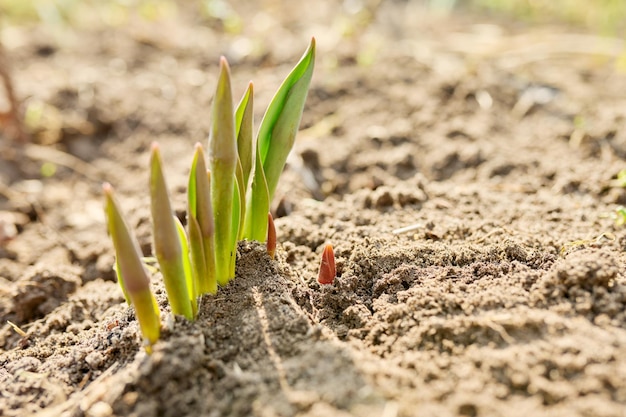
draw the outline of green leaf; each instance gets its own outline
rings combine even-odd
[[[198,289],[195,282],[192,270],[190,258],[190,250],[186,233],[184,227],[178,217],[173,216],[181,244],[183,256],[183,263],[186,285],[190,302],[192,307],[194,318],[197,314],[197,298],[199,295]]]
[[[200,294],[217,292],[217,286],[215,268],[214,237],[214,221],[211,197],[211,189],[209,176],[206,169],[204,153],[201,144],[197,144],[190,174],[188,195],[188,223],[193,266]]]
[[[272,201],[277,184],[284,167],[288,155],[292,149],[300,122],[314,68],[315,52],[315,39],[313,38],[306,52],[279,88],[271,102],[262,120],[257,139],[257,144],[267,182],[270,202]]]
[[[125,299],[128,305],[131,305],[131,301],[124,285],[124,282],[121,276],[119,262],[116,256],[115,262],[114,269],[118,283],[119,284]]]
[[[151,168],[150,183],[152,222],[155,253],[160,267],[169,301],[174,314],[185,316],[189,320],[193,320],[194,316],[187,285],[184,260],[187,256],[186,251],[183,255],[182,245],[172,210],[165,180],[162,170],[162,163],[158,145],[153,142],[150,163]]]
[[[200,231],[200,227],[195,217],[188,216],[188,226],[189,240],[191,264],[195,291],[197,296],[210,291],[209,290],[208,280],[206,280],[207,272],[205,258],[205,254],[202,236]],[[203,285],[203,281],[207,281],[205,285]]]
[[[237,145],[236,141],[233,105],[229,69],[226,59],[222,57],[220,64],[220,74],[212,110],[211,134],[209,140],[209,157],[211,174],[213,178],[211,182],[211,198],[215,222],[215,265],[217,281],[220,285],[226,285],[230,279],[230,262],[233,249],[230,237],[231,233],[233,198],[235,183],[235,175],[237,160]]]
[[[237,140],[238,159],[240,163],[241,173],[238,172],[237,179],[240,183],[240,190],[244,190],[241,200],[245,201],[245,193],[248,187],[250,174],[252,169],[253,161],[253,85],[251,81],[245,93],[237,107],[235,114],[235,120]]]
[[[266,180],[259,152],[257,147],[256,156],[250,195],[248,197],[246,212],[246,216],[244,224],[244,238],[264,242],[267,236],[267,214],[270,208],[270,199]]]
[[[137,242],[130,232],[130,229],[121,214],[119,206],[115,200],[113,187],[106,182],[103,186],[105,198],[105,211],[107,218],[108,229],[115,248],[118,274],[132,304],[135,308],[137,320],[139,321],[141,331],[146,343],[146,351],[150,353],[152,344],[156,343],[160,335],[160,316],[157,304],[151,291],[148,277],[141,259],[141,253]]]
[[[229,272],[229,280],[235,277],[236,248],[240,233],[240,223],[243,228],[241,216],[242,208],[242,201],[240,195],[240,187],[237,180],[234,187],[232,213],[232,229],[230,239],[230,245],[232,249],[230,257]]]
[[[235,112],[235,120],[238,154],[238,159],[236,169],[236,179],[238,187],[239,201],[239,219],[233,217],[233,221],[238,221],[238,240],[243,238],[246,206],[246,198],[253,162],[252,144],[253,132],[253,85],[251,81]]]

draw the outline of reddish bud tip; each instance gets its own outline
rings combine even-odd
[[[335,258],[333,248],[331,244],[326,244],[323,251],[319,270],[318,279],[319,284],[332,284],[335,278],[336,274]]]
[[[272,215],[268,212],[268,224],[267,241],[266,245],[267,247],[267,251],[271,259],[274,259],[276,248],[277,241],[276,236],[276,231]]]

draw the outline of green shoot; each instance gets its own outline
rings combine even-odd
[[[236,169],[237,161],[237,148],[230,77],[230,71],[226,60],[223,56],[220,62],[220,71],[215,98],[213,104],[211,130],[209,141],[209,155],[211,175],[217,180],[211,181],[211,197],[215,222],[215,250],[217,282],[221,285],[225,285],[231,278],[231,263],[235,253],[236,236],[233,237],[232,217]]]
[[[296,66],[282,84],[272,100],[262,120],[257,139],[257,143],[267,181],[270,200],[272,200],[280,176],[282,172],[288,155],[291,151],[300,122],[314,67],[315,51],[315,40],[312,39],[310,46]]]
[[[235,112],[235,120],[237,143],[238,157],[236,177],[241,204],[238,222],[239,224],[239,230],[238,239],[242,239],[244,234],[245,206],[246,196],[254,160],[253,155],[253,84],[251,81]]]
[[[288,155],[292,149],[300,122],[314,67],[315,53],[315,39],[313,38],[307,50],[298,63],[279,88],[271,102],[262,120],[257,139],[256,158],[251,192],[247,202],[244,238],[255,240],[264,241],[267,234],[267,226],[266,215],[269,210],[278,182],[279,177],[283,170]]]
[[[186,284],[188,292],[188,298],[189,298],[192,310],[192,317],[196,318],[198,306],[197,300],[199,293],[196,281],[194,277],[191,261],[191,254],[187,237],[184,227],[178,217],[172,216],[175,222],[181,245],[182,253],[183,272],[186,280]]]
[[[160,315],[156,301],[150,289],[148,276],[142,262],[138,243],[132,236],[129,228],[122,216],[117,203],[114,198],[112,185],[105,183],[103,189],[105,196],[105,210],[107,215],[108,229],[114,244],[120,281],[136,311],[136,314],[144,340],[146,352],[151,354],[151,347],[158,339],[160,335]]]
[[[271,204],[267,182],[263,168],[258,146],[255,153],[255,168],[253,172],[251,187],[250,192],[247,198],[244,225],[244,238],[251,240],[263,241],[266,238],[267,214],[270,210],[270,204]]]
[[[159,264],[170,303],[174,314],[185,316],[189,320],[193,320],[193,312],[192,303],[195,299],[188,289],[188,283],[192,279],[185,274],[192,271],[185,268],[185,259],[188,258],[187,253],[183,257],[181,238],[173,214],[162,168],[161,158],[158,145],[153,142],[151,156],[151,170],[150,183],[154,246],[155,253]]]
[[[193,160],[189,179],[188,192],[188,224],[193,276],[198,290],[197,295],[208,293],[216,294],[217,290],[217,284],[215,266],[215,246],[213,210],[211,202],[210,180],[206,169],[204,153],[201,144],[196,144],[196,149]]]

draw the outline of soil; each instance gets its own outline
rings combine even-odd
[[[617,183],[616,174],[626,166],[626,76],[619,66],[624,44],[560,26],[533,27],[464,12],[447,17],[429,13],[412,2],[324,2],[238,2],[214,16],[198,13],[193,2],[154,22],[133,14],[126,23],[103,25],[87,18],[71,27],[47,25],[8,26],[1,32],[17,91],[30,111],[32,142],[19,144],[0,134],[0,416],[18,416],[612,416],[626,416],[626,229],[616,222],[615,208],[626,203],[626,190]],[[147,256],[151,253],[147,176],[148,145],[156,139],[161,145],[176,211],[183,213],[186,178],[194,143],[206,139],[219,58],[223,53],[231,64],[235,97],[254,79],[257,125],[275,89],[304,50],[312,34],[317,37],[319,57],[296,145],[280,184],[275,206],[279,245],[276,260],[270,260],[262,244],[240,242],[236,280],[204,299],[196,322],[171,316],[158,272],[152,280],[163,315],[163,336],[149,357],[142,348],[133,309],[126,306],[112,270],[113,254],[104,223],[101,182],[111,181]],[[335,246],[338,275],[333,285],[318,285],[316,278],[321,252],[327,241]],[[6,321],[14,322],[26,335],[19,335]]]

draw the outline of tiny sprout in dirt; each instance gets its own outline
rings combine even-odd
[[[266,245],[268,254],[272,260],[274,259],[276,248],[277,241],[276,240],[276,231],[272,215],[268,212],[268,225],[267,240]]]
[[[113,187],[106,182],[102,187],[105,195],[105,209],[108,221],[108,228],[116,251],[116,270],[121,287],[127,302],[135,307],[137,317],[147,352],[151,353],[151,347],[158,339],[160,335],[160,315],[155,298],[150,289],[148,276],[141,258],[141,254],[138,243],[131,233],[130,229],[122,216],[118,204],[113,195]]]
[[[253,86],[251,82],[236,108],[233,104],[230,70],[225,58],[221,57],[219,76],[211,113],[212,117],[208,146],[208,167],[202,145],[197,144],[192,159],[187,192],[187,230],[172,211],[159,145],[154,143],[151,150],[150,169],[150,189],[154,250],[164,282],[172,313],[193,320],[198,312],[198,299],[204,294],[216,294],[219,285],[225,285],[235,277],[236,251],[238,240],[245,239],[266,242],[269,255],[273,260],[276,248],[276,233],[272,217],[268,214],[280,175],[295,141],[314,67],[315,53],[315,41],[313,38],[306,52],[279,88],[269,105],[262,120],[255,140],[253,142]],[[154,296],[150,290],[148,275],[138,245],[116,202],[112,186],[106,183],[103,187],[108,227],[115,249],[118,280],[128,303],[134,305],[148,354],[159,337],[160,329],[159,311]]]
[[[321,284],[332,284],[336,276],[335,258],[332,244],[326,244],[322,254],[318,276],[318,282]]]

